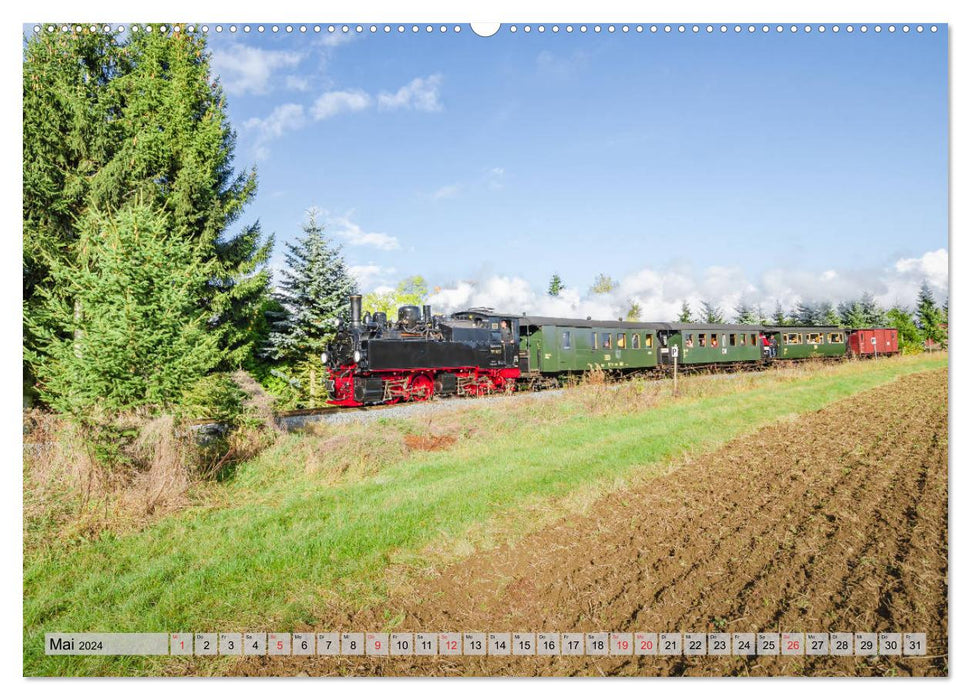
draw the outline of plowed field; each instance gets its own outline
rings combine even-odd
[[[225,671],[238,674],[473,675],[947,675],[947,372],[942,370],[912,375],[791,420],[784,420],[683,464],[668,474],[603,498],[581,517],[567,518],[512,545],[485,551],[414,581],[408,590],[398,592],[387,609],[367,610],[323,623],[331,629],[421,631],[726,631],[910,631],[927,632],[929,655],[921,658],[855,657],[493,657],[245,659]]]

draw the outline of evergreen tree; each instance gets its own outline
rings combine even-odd
[[[330,244],[317,220],[318,213],[311,209],[303,226],[304,235],[294,243],[287,243],[286,261],[275,297],[285,311],[273,320],[265,353],[268,357],[296,365],[319,362],[318,358],[334,335],[336,319],[347,316],[349,296],[357,293],[357,283],[348,271],[338,247]]]
[[[78,260],[50,257],[47,270],[51,284],[37,288],[36,310],[27,322],[44,348],[43,354],[31,350],[42,396],[57,411],[83,415],[95,408],[121,410],[146,405],[162,409],[178,401],[183,392],[217,367],[223,356],[218,346],[218,337],[209,332],[209,313],[197,303],[216,268],[216,261],[199,259],[197,243],[186,239],[172,228],[169,217],[144,205],[134,205],[112,216],[90,209],[78,229]]]
[[[750,306],[741,301],[734,309],[735,313],[734,323],[748,325],[754,325],[760,323],[760,314],[757,315],[756,311]]]
[[[813,325],[816,317],[816,307],[813,302],[806,300],[801,300],[796,305],[791,315],[794,325],[807,326]]]
[[[923,339],[939,344],[943,344],[945,337],[945,333],[942,327],[944,320],[943,314],[936,304],[927,281],[923,282],[918,295],[916,313],[916,322]]]
[[[840,317],[836,309],[832,303],[827,300],[817,305],[815,325],[836,326],[840,325],[841,321]]]
[[[865,321],[865,325],[869,327],[878,327],[886,325],[885,312],[877,303],[871,293],[867,291],[862,296],[859,302],[860,308]]]
[[[788,325],[788,321],[782,305],[781,301],[777,301],[774,313],[773,314],[773,321],[775,326],[781,326]]]
[[[756,305],[756,306],[753,312],[756,319],[756,323],[763,326],[769,324],[769,320],[766,316],[763,307],[761,303]]]
[[[692,312],[689,304],[686,299],[682,303],[680,312],[676,322],[680,323],[691,323],[692,319]]]
[[[629,322],[635,322],[640,321],[642,312],[642,306],[635,300],[632,299],[627,301],[629,305],[626,314],[626,320]]]
[[[25,359],[33,357],[43,342],[34,335],[35,328],[47,339],[52,328],[38,325],[39,318],[46,317],[45,300],[36,295],[37,288],[52,288],[51,266],[68,263],[74,257],[78,236],[77,223],[87,211],[92,175],[105,166],[118,146],[118,129],[107,85],[117,73],[118,50],[113,36],[102,33],[76,32],[45,32],[31,38],[25,45],[23,67],[23,308]]]
[[[564,286],[560,277],[556,272],[551,277],[548,289],[548,295],[551,297],[558,297]]]
[[[724,323],[724,320],[721,309],[715,304],[709,301],[702,301],[702,309],[699,322],[711,324],[720,324]]]
[[[841,302],[838,306],[838,311],[841,321],[841,325],[847,328],[865,328],[869,326],[866,314],[859,300],[851,302]]]
[[[273,241],[264,241],[258,225],[245,226],[235,234],[229,231],[255,193],[256,173],[236,174],[232,165],[236,138],[229,125],[222,90],[211,74],[204,35],[152,25],[152,31],[132,31],[124,44],[117,35],[100,32],[42,32],[27,39],[24,62],[24,295],[25,357],[32,364],[42,362],[52,335],[61,325],[44,326],[51,294],[89,320],[93,311],[69,296],[75,288],[54,283],[52,267],[74,265],[81,256],[79,222],[87,221],[89,212],[122,212],[132,207],[147,207],[164,219],[167,230],[190,245],[197,265],[208,270],[207,283],[196,290],[196,307],[207,316],[206,333],[214,337],[219,351],[218,370],[238,367],[250,353],[263,299],[268,290],[269,274],[265,267]],[[36,290],[47,290],[41,299]]]

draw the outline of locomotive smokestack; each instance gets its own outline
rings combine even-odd
[[[423,319],[426,324],[431,323],[432,318],[431,309],[431,305],[425,305],[422,307],[423,311]]]
[[[350,295],[350,308],[351,324],[356,326],[361,324],[362,300],[361,295]]]

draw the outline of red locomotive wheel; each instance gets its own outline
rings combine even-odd
[[[409,394],[411,400],[422,401],[431,400],[434,390],[434,386],[431,378],[426,375],[417,375],[412,378],[409,384]]]

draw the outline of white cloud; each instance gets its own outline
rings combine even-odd
[[[462,189],[462,185],[458,183],[443,186],[431,194],[431,198],[434,200],[446,199],[455,197]]]
[[[234,44],[213,50],[211,64],[213,71],[219,75],[221,83],[226,93],[232,95],[255,94],[266,94],[271,86],[271,79],[277,70],[296,66],[301,60],[301,55],[295,52],[267,50],[240,44]]]
[[[394,267],[385,267],[371,263],[364,265],[352,265],[348,267],[348,271],[357,281],[361,289],[367,291],[375,291],[379,289],[384,289],[387,285],[381,285],[375,286],[375,282],[383,282],[396,271]]]
[[[307,91],[309,88],[309,80],[305,77],[294,75],[287,75],[285,81],[286,87],[291,90],[302,91]]]
[[[301,128],[307,124],[307,113],[315,121],[327,119],[342,113],[354,113],[370,109],[376,101],[367,91],[359,89],[327,91],[320,95],[309,108],[293,103],[278,106],[265,119],[251,118],[244,123],[245,127],[259,130],[254,149],[258,158],[266,158],[268,154],[268,142],[283,135],[285,132]],[[426,78],[417,78],[394,94],[383,93],[377,98],[382,109],[410,108],[425,111],[436,111],[441,109],[437,91],[441,76],[435,75]],[[259,82],[264,88],[272,71],[268,69],[259,75],[257,80],[256,69],[246,68],[251,74],[249,91]],[[296,90],[305,90],[308,86],[306,79],[291,75],[285,81],[288,88]],[[493,177],[501,177],[502,169],[493,169]],[[235,48],[260,52],[261,50],[244,47]],[[283,52],[262,52],[276,55]],[[276,57],[277,64],[284,65],[279,63],[281,59]]]
[[[320,43],[329,48],[333,48],[344,44],[354,40],[355,36],[355,33],[351,31],[346,32],[336,31],[332,33],[328,33],[321,38]]]
[[[869,291],[885,308],[897,303],[913,307],[921,281],[926,279],[942,301],[947,292],[947,251],[942,249],[914,258],[903,258],[884,268],[830,269],[820,274],[799,270],[773,269],[766,272],[757,281],[750,280],[740,268],[713,266],[697,274],[684,266],[646,267],[619,280],[616,288],[609,294],[591,294],[586,287],[565,287],[557,298],[550,297],[542,290],[533,289],[523,278],[493,275],[481,280],[468,280],[442,287],[430,297],[429,303],[445,312],[476,306],[492,307],[499,312],[607,320],[623,317],[632,301],[639,303],[644,321],[671,321],[677,317],[685,300],[697,314],[703,299],[715,303],[726,318],[731,318],[738,304],[761,305],[764,313],[771,314],[778,301],[787,311],[801,300],[838,302],[857,298]]]
[[[262,119],[255,117],[249,119],[243,124],[245,128],[256,132],[254,149],[258,158],[265,159],[269,152],[267,146],[269,141],[281,137],[284,133],[302,128],[306,121],[303,105],[288,103],[276,107],[267,117]]]
[[[919,283],[926,279],[931,287],[940,292],[946,291],[948,284],[948,252],[945,248],[928,252],[919,258],[904,258],[897,261],[895,265],[896,272]]]
[[[312,115],[315,120],[327,119],[342,112],[356,112],[368,108],[372,102],[371,98],[366,92],[359,90],[326,91],[316,99],[311,111]]]
[[[401,109],[412,109],[431,112],[440,111],[443,107],[440,101],[438,92],[441,81],[441,75],[437,74],[422,78],[416,78],[406,85],[400,88],[394,93],[381,92],[378,97],[378,107],[386,110]]]
[[[327,214],[328,229],[338,236],[344,239],[349,246],[365,246],[387,251],[399,249],[400,245],[396,237],[388,234],[375,232],[366,232],[356,223],[351,220],[349,214],[339,216]]]

